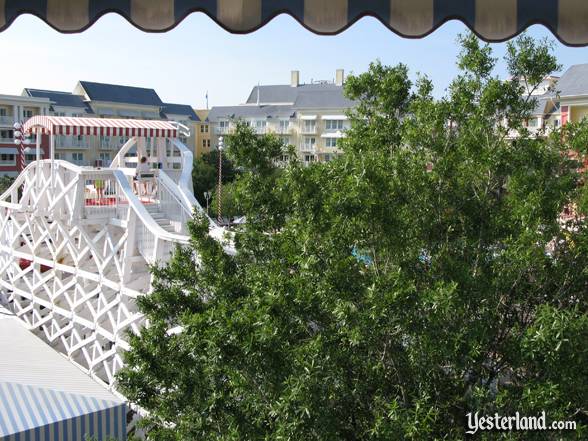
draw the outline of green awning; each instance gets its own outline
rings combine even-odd
[[[319,34],[334,34],[342,31],[364,16],[374,16],[391,30],[405,37],[416,38],[425,36],[447,21],[453,19],[461,20],[485,41],[501,41],[511,38],[533,24],[542,24],[550,29],[559,40],[568,45],[588,45],[588,0],[582,0],[0,0],[0,31],[6,29],[20,14],[29,13],[36,15],[61,32],[80,32],[89,27],[104,14],[114,12],[123,16],[138,28],[148,32],[164,32],[174,27],[190,14],[197,11],[205,13],[227,30],[234,33],[246,33],[254,31],[281,13],[289,14],[310,30]]]

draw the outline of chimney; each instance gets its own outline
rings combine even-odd
[[[344,70],[342,69],[337,69],[336,74],[336,79],[335,84],[338,86],[343,86],[345,78],[344,77]]]
[[[298,87],[300,83],[300,72],[298,71],[292,71],[291,74],[291,87]]]

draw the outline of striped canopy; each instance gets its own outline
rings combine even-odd
[[[192,12],[200,11],[205,13],[230,32],[245,33],[258,29],[280,13],[288,13],[310,30],[320,34],[331,34],[340,32],[362,17],[368,15],[378,18],[383,24],[402,36],[415,38],[425,36],[449,19],[460,19],[482,38],[488,41],[502,41],[512,37],[532,24],[540,23],[549,28],[559,40],[568,45],[588,45],[588,1],[584,0],[0,0],[0,31],[6,29],[19,14],[28,13],[36,15],[61,32],[80,32],[90,26],[102,15],[109,12],[115,12],[123,16],[138,28],[151,32],[162,32],[171,29]]]
[[[69,117],[41,116],[34,116],[28,120],[23,126],[24,133],[36,133],[60,135],[92,135],[96,136],[159,137],[176,138],[178,134],[177,126],[168,121],[91,118]]]
[[[126,407],[125,403],[103,400],[90,396],[73,394],[53,389],[0,381],[0,440],[21,441],[27,441],[32,439],[41,440],[77,441],[86,439],[86,436],[96,436],[99,440],[112,439],[121,440],[125,438],[125,429]]]

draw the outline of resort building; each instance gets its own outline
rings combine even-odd
[[[194,109],[200,121],[200,126],[198,132],[196,133],[197,137],[196,142],[195,157],[198,158],[204,154],[211,152],[211,130],[208,118],[209,113],[209,109]]]
[[[572,65],[566,72],[557,83],[557,90],[559,95],[559,99],[561,118],[561,124],[564,125],[568,122],[578,122],[588,117],[588,64]]]
[[[218,138],[233,131],[237,122],[242,121],[254,129],[257,134],[273,133],[279,136],[285,144],[294,146],[299,157],[306,164],[316,161],[328,161],[340,153],[338,146],[339,140],[344,137],[349,124],[346,112],[356,104],[343,95],[344,71],[340,69],[336,71],[335,81],[314,81],[309,84],[300,83],[300,71],[292,71],[290,84],[258,86],[254,87],[245,103],[237,106],[213,107],[208,116],[211,127],[212,147],[217,148]]]
[[[33,116],[40,115],[48,115],[50,112],[50,100],[42,97],[32,97],[13,95],[0,95],[0,175],[15,176],[22,170],[22,164],[19,163],[18,149],[14,141],[14,124],[18,122],[23,122]],[[25,156],[27,163],[36,158],[35,153],[33,150],[35,146],[25,147]],[[48,150],[48,138],[44,135],[41,142],[42,154],[45,159],[49,153]]]
[[[0,95],[0,142],[1,154],[6,155],[0,158],[0,174],[17,175],[17,150],[14,143],[13,126],[15,122],[25,122],[30,116],[45,115],[67,117],[94,117],[176,121],[190,128],[190,137],[180,136],[180,140],[193,152],[197,154],[197,139],[200,132],[200,120],[190,105],[163,102],[154,89],[81,81],[76,86],[73,93],[67,92],[25,88],[20,96]],[[80,166],[93,166],[108,167],[118,151],[129,138],[122,136],[55,135],[55,158],[66,160]],[[44,155],[48,156],[49,140],[45,135],[42,142]],[[148,146],[154,140],[147,139]]]

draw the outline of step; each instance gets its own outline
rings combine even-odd
[[[159,224],[161,226],[166,225],[170,225],[171,223],[169,219],[165,219],[166,218],[162,219],[155,219],[157,224]]]

